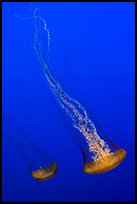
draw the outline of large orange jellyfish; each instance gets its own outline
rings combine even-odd
[[[45,76],[52,91],[56,97],[61,108],[63,108],[67,115],[71,118],[73,126],[81,133],[81,136],[75,136],[75,140],[81,149],[84,161],[83,169],[85,173],[92,174],[97,174],[105,172],[110,170],[116,167],[122,162],[126,155],[126,151],[120,148],[116,145],[108,138],[101,135],[90,118],[86,110],[76,99],[72,98],[69,94],[65,92],[61,86],[54,78],[51,72],[48,67],[48,55],[50,40],[50,34],[45,21],[39,14],[37,7],[32,13],[32,16],[25,19],[33,19],[34,27],[34,49],[39,60],[42,66]],[[45,58],[43,47],[40,36],[42,32],[47,35],[48,42],[47,45],[47,54]]]

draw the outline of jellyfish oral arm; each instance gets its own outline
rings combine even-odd
[[[96,159],[105,156],[111,151],[107,144],[100,138],[93,123],[92,123],[88,117],[87,113],[83,106],[77,101],[73,98],[70,97],[63,89],[58,82],[54,79],[49,70],[46,62],[44,58],[41,46],[38,29],[37,28],[35,24],[35,39],[34,48],[41,64],[42,64],[43,69],[47,80],[51,89],[55,95],[60,105],[65,111],[70,118],[72,119],[74,127],[79,130],[86,139],[89,147],[89,152],[93,152],[94,154],[93,159]],[[49,31],[48,33],[48,40],[49,38]],[[46,32],[47,31],[49,30],[45,28]],[[49,45],[49,40],[48,42],[48,47]],[[43,24],[46,25],[46,24],[47,23]]]

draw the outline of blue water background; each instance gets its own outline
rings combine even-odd
[[[82,168],[83,162],[82,156],[78,147],[71,138],[71,134],[75,136],[77,132],[71,125],[67,123],[67,118],[62,117],[63,110],[57,104],[56,99],[52,93],[44,76],[42,68],[33,49],[34,39],[33,21],[31,19],[24,21],[15,17],[15,13],[22,17],[29,17],[31,14],[29,10],[30,3],[3,3],[2,8],[2,92],[3,99],[2,110],[4,115],[13,121],[28,134],[39,147],[47,153],[54,157],[58,165],[58,170],[55,176],[47,181],[41,182],[33,179],[28,172],[28,167],[26,162],[17,151],[4,137],[3,132],[2,157],[2,195],[3,201],[87,201],[103,201],[129,201],[134,201],[134,181],[135,177],[134,164],[135,153],[134,122],[134,70],[134,44],[135,40],[134,29],[134,11],[135,7],[134,3],[38,3],[41,10],[41,16],[46,20],[50,35],[51,40],[50,49],[50,67],[56,79],[72,97],[76,98],[86,109],[92,119],[92,112],[112,141],[127,151],[127,155],[124,161],[116,168],[106,173],[97,175],[89,175],[84,173]],[[38,6],[34,2],[33,7]],[[45,44],[45,54],[46,52],[46,42]]]

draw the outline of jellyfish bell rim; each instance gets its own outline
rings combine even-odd
[[[56,174],[57,168],[57,163],[55,162],[45,167],[41,168],[38,169],[38,170],[31,172],[31,174],[34,179],[43,181],[48,179],[52,177]]]
[[[104,173],[113,169],[119,165],[124,159],[126,156],[126,151],[123,149],[119,149],[116,151],[111,153],[110,152],[108,156],[98,159],[92,162],[85,163],[83,169],[85,173],[90,174],[97,174]]]

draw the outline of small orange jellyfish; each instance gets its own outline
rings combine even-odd
[[[7,120],[3,120],[3,134],[8,141],[15,147],[25,160],[27,163],[29,168],[29,172],[32,176],[34,179],[41,180],[46,180],[54,176],[57,170],[57,164],[53,158],[52,158],[40,149],[31,139],[31,138],[26,135],[23,130],[16,125],[16,124],[11,121],[6,119]]]

